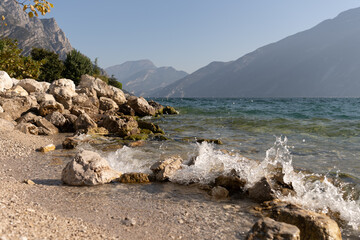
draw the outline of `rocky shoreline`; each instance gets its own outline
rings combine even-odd
[[[288,194],[295,194],[290,183],[284,181],[281,169],[274,168],[274,174],[263,178],[250,188],[245,187],[246,181],[235,171],[217,177],[213,183],[202,185],[193,184],[182,186],[167,182],[182,166],[195,164],[196,158],[188,161],[173,155],[150,166],[153,174],[135,173],[121,173],[111,168],[105,159],[95,152],[75,149],[80,140],[76,137],[83,133],[118,137],[136,143],[148,139],[156,141],[167,140],[161,127],[141,118],[148,116],[154,117],[163,114],[177,114],[170,106],[164,107],[153,101],[149,102],[143,98],[124,94],[124,92],[88,75],[83,76],[78,87],[70,79],[60,79],[50,83],[41,82],[31,79],[18,80],[9,78],[5,72],[0,72],[0,144],[2,171],[1,198],[2,218],[0,225],[0,238],[7,239],[157,239],[341,239],[341,233],[338,224],[328,216],[306,210],[298,206],[277,201],[277,193]],[[196,198],[181,196],[187,191]],[[87,187],[69,187],[65,185]]]

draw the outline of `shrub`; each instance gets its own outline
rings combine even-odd
[[[93,71],[93,65],[90,59],[86,56],[76,50],[73,50],[67,54],[67,57],[64,63],[65,68],[62,75],[66,78],[73,80],[76,85],[78,85],[80,81],[82,75],[87,74],[92,75]]]
[[[108,84],[118,88],[121,89],[122,89],[122,83],[118,82],[116,78],[115,78],[113,74],[109,79],[108,77]]]
[[[64,69],[64,65],[62,61],[59,59],[59,55],[54,52],[39,48],[33,48],[31,52],[31,56],[34,60],[43,62],[43,64],[40,69],[41,72],[39,76],[38,80],[43,81],[51,82],[55,80],[59,79],[62,77],[62,73]]]

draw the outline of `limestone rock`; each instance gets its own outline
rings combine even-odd
[[[77,119],[74,124],[74,125],[75,130],[82,130],[80,129],[86,130],[97,127],[97,124],[92,120],[88,114],[84,113],[80,115],[79,115]]]
[[[66,118],[59,112],[52,112],[52,113],[46,116],[45,118],[55,126],[58,128],[61,128],[66,122]]]
[[[18,84],[16,85],[18,85],[25,89],[28,93],[37,92],[43,92],[44,89],[43,88],[42,84],[37,81],[33,79],[22,79],[24,80],[20,80]]]
[[[49,100],[51,101],[45,101],[40,104],[40,109],[39,107],[40,115],[45,117],[45,116],[54,112],[59,111],[61,114],[64,110],[64,106],[61,104],[55,101]]]
[[[21,123],[17,125],[15,129],[26,134],[29,134],[38,135],[38,129],[34,124],[28,123]]]
[[[39,151],[43,153],[48,153],[46,152],[54,151],[56,148],[54,144],[50,144],[39,148]]]
[[[150,182],[148,176],[150,175],[143,173],[125,173],[123,174],[122,174],[119,180],[120,183],[148,183]]]
[[[217,186],[211,189],[211,196],[212,196],[217,199],[224,199],[228,197],[229,193],[229,192],[226,188],[219,186]]]
[[[43,89],[43,92],[47,92],[49,89],[51,84],[48,82],[39,82],[41,85]]]
[[[66,109],[70,109],[72,106],[72,98],[76,96],[77,94],[75,90],[75,85],[73,81],[68,79],[60,79],[53,82],[52,83],[49,88],[49,93],[51,93],[59,103],[63,104],[63,105]]]
[[[100,122],[99,126],[102,127],[106,128],[110,133],[118,134],[120,137],[124,137],[134,135],[139,133],[138,124],[132,117],[124,117],[122,118],[114,116],[107,116]]]
[[[292,204],[289,204],[285,206],[279,206],[272,209],[271,217],[277,221],[283,222],[297,226],[300,230],[300,238],[306,240],[342,240],[341,232],[336,222],[329,217],[325,215],[306,210],[296,205]]]
[[[10,99],[4,98],[0,98],[0,104],[5,112],[9,114],[13,120],[15,120],[20,117],[22,113],[26,112],[32,108],[37,108],[38,104],[35,98],[31,96],[24,96],[20,97],[15,97]]]
[[[79,84],[79,88],[87,88],[90,90],[95,90],[97,94],[98,97],[106,97],[110,98],[114,95],[114,91],[109,87],[109,85],[100,79],[87,75],[83,75]]]
[[[1,106],[0,104],[0,113],[3,113],[4,111],[2,107]]]
[[[14,122],[4,119],[0,118],[0,130],[13,131],[15,127],[15,126]]]
[[[237,176],[235,172],[232,172],[227,175],[223,175],[219,176],[215,179],[215,184],[216,186],[220,186],[225,188],[231,192],[233,193],[238,192],[242,192],[245,186],[246,182],[246,180],[242,179],[238,176]]]
[[[29,112],[25,114],[16,120],[18,124],[23,123],[30,123],[35,124],[37,119],[42,117],[40,117],[31,112]]]
[[[156,113],[159,114],[163,114],[163,111],[164,107],[160,104],[152,100],[148,101],[149,105],[153,107],[154,108]]]
[[[113,86],[109,86],[110,88],[114,93],[112,97],[110,98],[115,101],[117,105],[121,105],[127,102],[124,92],[120,89]]]
[[[50,101],[54,101],[54,102],[56,101],[53,95],[45,93],[46,92],[33,92],[35,93],[31,93],[31,95],[35,96],[36,99],[39,104],[43,103],[41,102]]]
[[[50,122],[47,119],[43,118],[39,118],[37,119],[36,120],[36,124],[39,128],[39,135],[53,135],[58,133],[59,132],[58,128],[57,128]]]
[[[64,79],[60,79],[53,81],[49,87],[49,92],[52,93],[55,89],[60,87],[61,88],[63,87],[68,88],[72,91],[75,91],[75,84],[72,80],[63,78]]]
[[[71,162],[69,162],[63,170],[61,179],[65,184],[78,186],[85,185],[95,185],[108,183],[120,177],[120,173],[111,168],[106,160],[102,158],[99,154],[89,151],[83,150],[79,152]]]
[[[118,112],[122,113],[122,114],[131,116],[135,116],[135,113],[134,109],[132,109],[126,102],[125,104],[119,105],[119,109]]]
[[[9,75],[4,71],[0,71],[0,92],[2,92],[6,90],[11,88],[13,86],[13,82]]]
[[[252,187],[248,189],[249,198],[250,198],[257,202],[261,202],[268,201],[272,200],[276,198],[269,179],[265,177],[264,177]]]
[[[179,112],[175,110],[176,109],[170,106],[166,106],[163,110],[163,114],[179,114]]]
[[[183,161],[181,157],[175,156],[174,156],[161,161],[157,162],[151,166],[151,169],[153,172],[157,181],[164,181],[169,179],[175,172],[181,168],[181,165]]]
[[[66,121],[64,125],[60,128],[61,132],[74,132],[75,130],[74,125],[77,119],[77,116],[76,116],[72,114],[63,114],[64,118],[65,116]]]
[[[5,91],[2,95],[3,97],[7,98],[11,98],[21,96],[27,96],[29,95],[27,91],[25,89],[18,85],[17,85]]]
[[[117,111],[119,107],[118,106],[115,101],[110,98],[102,97],[101,96],[99,100],[100,104],[100,110],[106,111],[113,112]]]
[[[272,240],[276,239],[281,240],[300,240],[300,231],[296,226],[281,222],[278,222],[270,218],[266,217],[261,219],[257,222],[254,225],[247,235],[246,240]]]
[[[80,141],[77,139],[73,137],[68,137],[63,141],[62,145],[64,149],[72,149],[76,148],[76,145],[77,147]]]
[[[139,97],[134,96],[130,96],[128,99],[128,105],[135,111],[137,115],[142,116],[154,116],[155,114],[155,109],[151,106],[148,103],[143,97],[137,98]]]
[[[143,129],[147,129],[154,133],[159,133],[164,134],[164,131],[156,124],[140,120],[141,121],[138,121],[139,128]]]

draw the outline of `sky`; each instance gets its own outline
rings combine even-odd
[[[340,12],[353,8],[360,7],[360,0],[102,0],[48,0],[55,5],[51,12],[46,17],[54,17],[60,27],[65,33],[73,47],[92,59],[98,58],[99,66],[104,68],[128,61],[144,59],[150,59],[157,67],[168,66],[191,73],[213,61],[232,61],[258,48],[314,26],[324,20],[336,17]]]

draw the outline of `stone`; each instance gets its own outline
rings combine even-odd
[[[282,240],[300,240],[300,231],[298,227],[286,223],[280,222],[278,222],[270,218],[266,217],[265,217],[256,222],[248,233],[246,240],[271,240],[275,239]]]
[[[55,88],[61,87],[65,87],[71,89],[69,90],[75,91],[76,89],[75,83],[72,80],[63,78],[64,79],[60,79],[53,81],[49,87],[49,92],[51,93],[53,92]]]
[[[4,111],[2,107],[0,105],[0,113],[3,113]]]
[[[202,138],[195,140],[199,143],[205,142],[212,143],[220,145],[223,145],[223,142],[221,140],[217,139],[205,139]]]
[[[0,130],[11,131],[13,131],[15,127],[16,122],[11,121],[4,119],[0,118]]]
[[[155,114],[155,109],[151,106],[148,103],[143,97],[130,96],[127,102],[129,106],[133,109],[138,116],[154,116]]]
[[[181,157],[177,156],[173,156],[166,159],[162,161],[159,161],[152,165],[150,169],[153,171],[156,180],[159,181],[165,181],[169,179],[175,172],[181,168],[181,163],[182,165],[183,160]]]
[[[28,96],[29,94],[25,89],[18,85],[17,85],[5,91],[2,95],[3,97],[7,98],[11,98],[21,96]]]
[[[89,75],[82,75],[81,78],[81,80],[78,87],[81,88],[86,88],[90,90],[90,91],[94,90],[99,98],[102,97],[106,97],[111,98],[114,94],[114,92],[107,83],[98,78],[93,77]]]
[[[84,112],[91,116],[94,116],[98,114],[99,110],[99,100],[95,97],[88,97],[86,94],[82,93],[81,93],[76,96],[72,98],[73,106],[71,110],[72,113],[78,116],[79,115]]]
[[[51,83],[47,82],[39,82],[41,85],[43,89],[43,92],[47,92],[49,90]]]
[[[126,117],[109,116],[105,116],[105,117],[99,124],[100,127],[104,127],[105,128],[111,133],[119,135],[120,137],[124,137],[138,134],[140,131],[138,128],[138,124],[136,120],[133,118],[128,116]]]
[[[136,224],[136,220],[126,217],[125,218],[122,222],[122,224],[129,227],[131,226],[135,226]]]
[[[53,135],[58,133],[59,132],[58,128],[57,128],[50,122],[47,119],[43,118],[38,118],[35,123],[39,128],[39,135]],[[41,132],[40,130],[41,127]]]
[[[131,116],[135,116],[135,112],[134,109],[132,109],[129,105],[125,103],[126,104],[119,105],[119,109],[118,112],[122,113],[122,114]]]
[[[110,98],[102,97],[100,97],[99,102],[100,104],[99,109],[104,111],[115,112],[117,111],[119,107],[118,106],[115,101]]]
[[[17,125],[15,129],[26,134],[29,134],[38,135],[38,129],[34,124],[28,123],[21,123]]]
[[[102,158],[99,154],[91,151],[83,150],[77,154],[73,160],[68,163],[62,172],[61,180],[68,185],[81,186],[85,185],[89,186],[103,184],[108,183],[119,178],[121,174],[115,170],[111,168],[106,160]]]
[[[72,98],[78,95],[75,90],[75,85],[73,81],[68,79],[61,79],[53,81],[49,88],[49,93],[53,95],[58,102],[62,104],[65,108],[66,109],[70,109],[72,106]]]
[[[248,189],[249,198],[255,201],[260,203],[266,201],[268,201],[276,199],[275,193],[274,192],[271,186],[271,183],[269,179],[265,177],[263,177],[259,182],[255,183],[255,185]]]
[[[79,144],[80,142],[81,141],[73,137],[67,137],[62,143],[63,148],[66,149],[73,149],[77,147]]]
[[[26,179],[22,182],[27,184],[30,185],[35,185],[35,183],[30,179]]]
[[[65,116],[66,121],[64,125],[60,128],[61,132],[74,132],[75,130],[74,126],[76,119],[77,121],[77,116],[76,116],[72,114],[63,114],[64,118]]]
[[[82,129],[87,131],[88,130],[92,128],[96,128],[97,126],[97,124],[92,120],[88,114],[84,113],[82,113],[82,114],[78,116],[77,120],[75,121],[74,126],[75,130],[80,130]]]
[[[136,147],[140,147],[145,145],[146,143],[144,140],[141,140],[137,141],[128,143],[128,146],[133,148]]]
[[[54,102],[56,101],[53,95],[45,93],[46,92],[34,92],[30,94],[34,96],[35,96],[36,99],[39,104],[43,103],[41,102],[50,101],[54,101]]]
[[[163,111],[164,107],[160,104],[152,100],[151,100],[147,102],[149,103],[149,105],[153,107],[155,110],[156,114],[163,114]]]
[[[158,133],[165,134],[163,130],[156,124],[140,120],[139,119],[138,124],[139,128],[143,129],[147,129],[154,133]]]
[[[113,86],[109,86],[110,88],[114,93],[112,97],[110,98],[115,101],[117,105],[121,105],[127,102],[124,92],[120,89]]]
[[[179,114],[179,112],[175,110],[176,109],[170,106],[166,106],[163,110],[163,114],[168,114],[170,115],[175,114]]]
[[[37,92],[43,92],[43,88],[42,84],[37,81],[33,79],[22,79],[24,80],[20,80],[18,84],[16,85],[18,85],[25,89],[28,93]]]
[[[35,98],[31,96],[21,96],[19,97],[15,97],[10,99],[4,98],[0,98],[0,104],[5,112],[9,114],[11,116],[12,120],[15,120],[20,117],[23,113],[28,111],[33,108],[37,108],[38,104]]]
[[[50,144],[39,148],[38,151],[44,153],[51,152],[49,151],[54,151],[56,148],[57,147],[53,144]]]
[[[58,112],[52,112],[52,113],[46,116],[45,118],[55,126],[58,128],[61,128],[66,123],[66,119],[63,115],[62,113]]]
[[[149,175],[144,173],[123,173],[119,179],[119,182],[122,183],[148,183],[150,182],[148,176],[149,178]]]
[[[37,119],[42,117],[40,117],[31,112],[29,112],[25,114],[21,116],[21,117],[16,120],[18,124],[19,123],[30,123],[35,124]]]
[[[51,101],[45,101],[40,104],[40,109],[39,107],[40,115],[44,117],[47,115],[57,111],[61,113],[64,111],[64,106],[62,104],[55,101],[49,100]]]
[[[8,89],[12,88],[13,84],[13,82],[11,78],[10,77],[7,72],[3,71],[0,71],[0,92],[2,92]]]
[[[229,193],[229,192],[226,188],[219,186],[215,186],[217,187],[212,188],[210,193],[212,197],[213,196],[216,199],[224,199],[228,197]]]
[[[235,175],[237,174],[233,171],[227,175],[222,175],[218,176],[215,180],[215,184],[216,186],[220,186],[225,188],[232,193],[241,192],[243,192],[246,182],[246,180],[242,179],[239,176]]]
[[[108,135],[109,133],[109,132],[106,128],[102,127],[95,127],[97,128],[92,128],[88,129],[87,134],[94,135]]]

